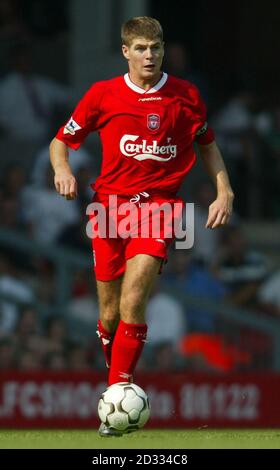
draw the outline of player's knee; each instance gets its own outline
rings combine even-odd
[[[109,308],[107,309],[101,309],[100,314],[101,321],[107,324],[113,325],[119,321],[119,316],[120,318],[119,312],[117,309]]]
[[[120,310],[121,316],[122,316],[127,313],[134,313],[140,311],[142,311],[143,301],[143,296],[140,291],[135,290],[135,291],[126,292],[126,293],[121,296],[120,305]]]

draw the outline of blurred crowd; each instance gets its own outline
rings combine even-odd
[[[215,90],[202,73],[192,68],[190,53],[184,44],[170,43],[166,51],[165,70],[196,83],[209,107],[209,121],[215,129],[216,138],[228,167],[236,197],[235,209],[231,224],[224,229],[213,231],[204,229],[209,205],[215,197],[213,186],[206,180],[194,180],[187,200],[195,202],[195,242],[192,250],[173,250],[148,303],[147,316],[149,327],[148,342],[139,366],[143,370],[206,370],[214,373],[272,368],[273,344],[271,336],[261,330],[233,321],[232,316],[222,315],[223,308],[245,309],[261,319],[278,319],[280,314],[280,273],[265,252],[252,249],[242,229],[244,221],[256,218],[280,221],[279,179],[280,173],[280,109],[276,104],[267,102],[247,88],[236,89],[223,103],[215,104]],[[0,147],[1,151],[0,204],[0,233],[8,230],[42,246],[57,246],[91,258],[91,242],[86,235],[86,209],[92,198],[90,184],[95,178],[99,156],[86,146],[76,152],[70,150],[70,162],[78,182],[79,196],[70,203],[55,192],[48,154],[48,144],[58,126],[67,117],[75,102],[71,88],[67,84],[67,77],[61,82],[37,71],[31,42],[42,36],[66,34],[66,21],[55,20],[51,31],[45,32],[46,21],[39,22],[41,29],[34,22],[37,2],[27,2],[30,16],[22,17],[20,1],[0,0],[1,69],[0,74]],[[53,262],[42,254],[27,254],[17,246],[0,241],[0,369],[104,370],[103,357],[95,335],[98,310],[92,270],[80,267],[73,269],[69,300],[65,306],[65,312],[56,311],[57,270]],[[47,307],[43,314],[38,303]]]

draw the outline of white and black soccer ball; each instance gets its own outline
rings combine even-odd
[[[101,396],[98,405],[98,412],[100,419],[106,426],[122,431],[136,430],[143,427],[146,423],[150,415],[150,406],[148,398],[144,390],[134,383],[116,383],[107,388],[105,392]]]

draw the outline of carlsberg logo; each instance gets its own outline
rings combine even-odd
[[[167,145],[159,146],[157,141],[153,140],[152,144],[147,145],[147,140],[144,140],[140,143],[134,143],[140,136],[127,134],[121,138],[120,143],[120,150],[122,154],[128,157],[132,157],[140,161],[148,159],[165,162],[171,159],[176,157],[177,153],[177,145],[170,144],[171,138],[167,138]],[[164,157],[159,155],[167,155]]]

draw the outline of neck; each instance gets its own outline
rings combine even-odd
[[[149,90],[158,83],[162,76],[162,72],[160,70],[157,75],[156,75],[151,78],[143,78],[136,75],[134,75],[132,71],[129,71],[129,77],[130,79],[134,84],[147,91]]]

